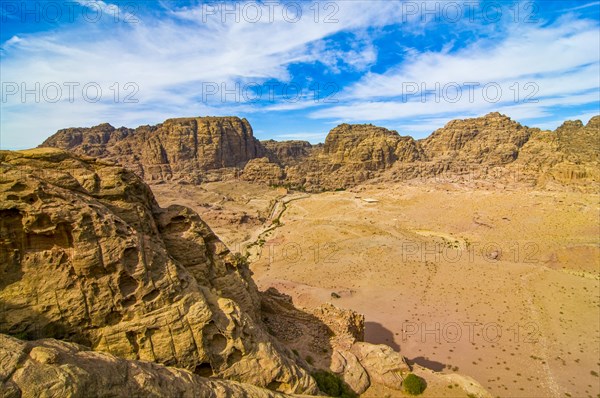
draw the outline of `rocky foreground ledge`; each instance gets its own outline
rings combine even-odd
[[[94,352],[83,346],[51,339],[45,339],[33,342],[23,341],[4,335],[0,335],[0,395],[6,398],[20,397],[188,397],[227,398],[231,397],[250,398],[274,398],[291,396],[246,384],[201,377],[187,370],[170,367],[149,362],[125,360],[103,352]]]
[[[194,211],[181,206],[159,207],[150,189],[136,174],[114,164],[80,157],[59,149],[48,148],[14,152],[0,151],[0,390],[0,397],[64,396],[137,396],[276,397],[278,393],[316,395],[321,393],[313,375],[321,370],[332,371],[350,392],[359,394],[376,385],[399,391],[410,368],[402,355],[387,346],[363,343],[364,317],[352,311],[339,309],[329,304],[310,310],[295,308],[290,298],[272,289],[259,293],[244,258],[231,253]],[[467,385],[478,397],[487,395],[474,381]]]

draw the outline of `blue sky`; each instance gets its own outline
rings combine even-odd
[[[258,1],[236,2],[176,1],[21,1],[1,0],[0,62],[1,82],[0,149],[33,148],[60,128],[92,126],[103,122],[131,127],[158,123],[170,117],[217,115],[235,115],[248,118],[258,139],[303,139],[322,143],[328,131],[339,123],[372,123],[396,130],[401,134],[422,138],[454,118],[474,117],[498,110],[529,126],[555,129],[564,119],[588,119],[600,112],[600,1],[353,1]]]

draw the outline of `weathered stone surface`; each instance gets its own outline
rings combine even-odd
[[[357,394],[361,394],[367,390],[371,383],[367,373],[355,355],[349,351],[341,350],[335,350],[332,359],[330,368],[333,372],[341,375],[345,383]]]
[[[0,358],[15,357],[19,361],[0,362],[7,372],[0,380],[0,395],[7,397],[35,398],[40,397],[186,397],[226,398],[230,397],[251,398],[273,398],[290,396],[238,382],[201,377],[187,370],[174,368],[148,362],[122,359],[109,354],[91,351],[85,347],[75,344],[50,339],[46,339],[30,342],[24,342],[8,336],[0,334]]]
[[[404,375],[410,372],[410,368],[401,354],[395,351],[391,347],[384,345],[376,345],[360,342],[356,342],[352,347],[350,351],[353,353],[367,372],[372,383],[379,383],[393,389],[400,390]]]
[[[387,168],[397,161],[403,161],[407,162],[419,159],[420,155],[416,142],[410,137],[401,137],[397,132],[371,125],[355,125],[343,124],[331,130],[326,139],[323,150],[323,154],[329,157],[331,163],[344,166],[349,165],[368,170],[378,170]]]
[[[356,313],[355,311],[340,309],[329,303],[326,303],[312,310],[311,313],[332,331],[332,340],[335,347],[345,349],[349,349],[357,341],[361,342],[364,341],[365,320],[364,315]]]
[[[428,160],[446,160],[452,162],[482,163],[493,166],[510,163],[517,158],[519,150],[528,140],[532,132],[529,128],[524,127],[506,116],[496,112],[479,118],[451,121],[444,127],[435,131],[427,138],[420,142]]]
[[[330,131],[322,148],[313,148],[310,156],[300,163],[286,167],[285,182],[293,187],[300,186],[308,190],[328,190],[346,188],[375,177],[382,171],[387,169],[397,162],[413,162],[422,156],[420,147],[416,141],[410,137],[402,137],[397,132],[371,125],[355,125],[343,124]]]
[[[242,179],[247,181],[262,182],[272,185],[279,184],[284,176],[284,171],[278,164],[270,162],[268,158],[251,159],[246,165],[243,170]]]
[[[536,131],[522,149],[517,160],[512,166],[522,179],[530,180],[539,187],[545,187],[553,182],[571,185],[589,185],[593,189],[600,180],[600,116],[596,116],[585,125],[580,121],[567,121],[554,131]]]
[[[261,300],[246,264],[233,256],[194,212],[180,205],[160,209],[149,188],[134,174],[118,166],[76,157],[65,151],[53,149],[38,149],[18,152],[0,151],[0,332],[32,339],[49,337],[73,341],[124,358],[151,361],[188,369],[202,375],[212,375],[288,392],[316,392],[315,382],[267,332],[260,315]],[[52,354],[40,351],[35,357],[49,363],[54,361]]]

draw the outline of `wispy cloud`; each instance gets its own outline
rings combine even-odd
[[[193,3],[189,6],[175,8],[170,2],[137,2],[135,9],[101,0],[79,0],[79,7],[103,11],[105,17],[94,23],[78,17],[73,23],[47,25],[41,31],[16,29],[2,45],[2,88],[0,148],[21,148],[35,146],[55,130],[69,126],[88,126],[108,121],[116,125],[135,126],[139,124],[156,123],[170,117],[197,115],[253,115],[265,119],[276,113],[279,121],[287,117],[306,121],[300,132],[321,124],[325,132],[333,122],[369,121],[390,126],[434,126],[440,120],[498,110],[531,117],[551,117],[554,108],[587,105],[598,100],[600,46],[597,21],[580,18],[578,12],[551,22],[541,19],[536,23],[509,23],[510,12],[500,22],[463,18],[455,23],[425,16],[408,6],[422,7],[423,2],[378,1],[294,2],[302,7],[285,11],[283,2],[270,11],[261,2]],[[455,82],[497,83],[504,95],[495,103],[480,96],[471,102],[466,92],[459,101],[431,101],[421,102],[417,95],[402,99],[403,83],[424,84],[429,90]],[[293,102],[279,94],[265,101],[250,101],[235,85],[261,85],[273,82],[292,84],[298,80],[304,85],[334,83],[316,101],[308,86]],[[525,84],[534,83],[536,103],[522,101],[533,89]],[[434,4],[441,11],[457,2],[443,1]],[[255,6],[263,7],[260,19],[252,20]],[[596,2],[574,7],[590,11]],[[514,84],[518,83],[519,101],[514,101]],[[209,87],[219,91],[207,97]],[[223,13],[225,3],[233,13]],[[55,98],[57,85],[63,92]]]
[[[303,4],[303,17],[296,20],[293,14],[274,11],[272,20],[266,17],[254,22],[242,19],[238,22],[231,18],[223,24],[220,14],[209,13],[203,4],[192,7],[169,9],[158,18],[151,13],[136,15],[137,23],[116,23],[110,19],[92,23],[81,22],[63,29],[22,36],[3,43],[2,80],[31,88],[41,83],[42,99],[37,102],[29,95],[24,102],[19,94],[11,95],[3,103],[2,146],[19,147],[34,145],[54,129],[75,123],[93,124],[113,115],[116,123],[130,123],[148,116],[147,123],[160,121],[167,113],[171,116],[198,114],[208,111],[219,114],[225,110],[222,103],[209,104],[203,101],[204,83],[216,83],[230,90],[238,82],[262,82],[270,78],[283,82],[291,80],[289,64],[321,62],[333,69],[344,63],[355,69],[363,69],[375,59],[375,49],[366,42],[347,51],[336,49],[332,52],[325,38],[339,32],[386,25],[399,15],[396,6],[387,2],[338,2],[333,16],[327,21],[324,9],[316,20],[310,7],[315,3]],[[66,93],[55,103],[44,102],[43,88],[46,83],[57,84],[65,90],[64,82],[75,82],[79,84],[76,90],[75,104],[65,98]],[[102,88],[102,96],[98,103],[88,104],[80,91],[89,82]],[[136,90],[137,104],[124,104],[122,99]],[[81,3],[107,9],[115,5],[99,1]],[[244,104],[233,101],[224,105],[239,106],[232,113],[243,111]],[[24,128],[30,133],[25,136],[14,133]],[[123,88],[126,83],[133,83],[128,91]],[[120,90],[118,102],[114,94]]]
[[[514,29],[509,37],[497,43],[482,39],[465,48],[454,52],[444,49],[438,52],[414,52],[399,65],[381,74],[370,73],[340,94],[345,103],[326,109],[320,109],[310,114],[316,118],[335,118],[340,120],[363,121],[391,120],[456,113],[479,114],[492,110],[506,110],[509,114],[521,116],[528,111],[531,118],[544,114],[548,108],[558,105],[577,105],[597,102],[600,84],[600,39],[597,22],[566,17],[549,26],[531,25]],[[462,94],[457,100],[457,92]],[[453,89],[460,86],[460,90]]]

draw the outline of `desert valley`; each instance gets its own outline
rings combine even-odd
[[[202,117],[171,119],[157,125],[131,129],[103,124],[90,128],[70,128],[58,131],[36,149],[0,152],[0,395],[7,397],[60,396],[148,396],[275,397],[283,394],[380,397],[407,397],[415,374],[424,397],[600,397],[600,115],[587,122],[567,121],[554,131],[525,126],[496,111],[477,118],[451,121],[420,141],[371,124],[341,124],[330,131],[323,145],[300,141],[258,141],[248,120],[235,117]]]

